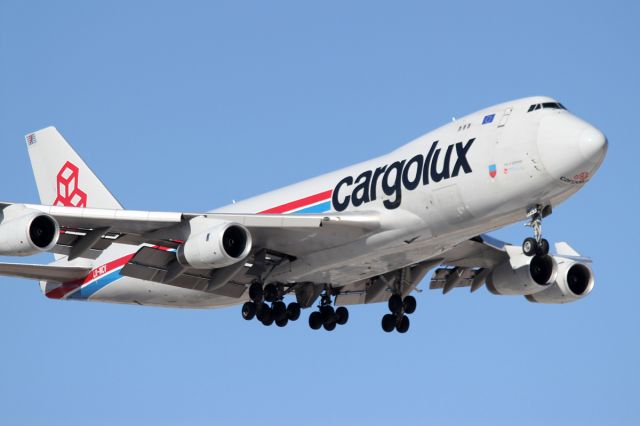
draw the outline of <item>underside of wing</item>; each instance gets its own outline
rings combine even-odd
[[[445,294],[455,288],[470,287],[472,292],[482,287],[491,270],[509,257],[505,249],[506,243],[495,239],[487,235],[482,235],[463,242],[443,254],[442,267],[435,270],[431,278],[429,288],[433,290],[441,290]]]

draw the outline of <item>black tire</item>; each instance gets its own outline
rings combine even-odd
[[[263,290],[262,285],[258,282],[253,282],[249,288],[249,296],[251,300],[255,302],[260,300],[262,298],[263,294]]]
[[[322,316],[322,319],[323,323],[327,323],[331,321],[334,321],[335,312],[333,307],[329,305],[325,305],[320,307],[320,312]]]
[[[265,312],[261,321],[263,325],[268,326],[272,325],[274,321],[274,319],[271,311],[269,308],[269,310]]]
[[[391,313],[398,314],[402,311],[403,307],[403,303],[402,298],[399,294],[394,294],[389,298],[388,303],[388,307],[391,312]]]
[[[242,307],[242,317],[246,320],[251,320],[255,317],[256,311],[256,307],[255,303],[251,302],[246,302]]]
[[[288,320],[289,321],[287,317],[284,317],[284,319],[280,319],[275,321],[276,325],[279,327],[284,327],[288,324]]]
[[[545,239],[541,239],[540,243],[538,244],[537,253],[539,255],[546,255],[549,253],[550,247],[549,241]]]
[[[295,321],[299,319],[301,311],[300,305],[296,302],[291,302],[287,307],[287,318],[291,321]]]
[[[410,324],[409,316],[403,315],[400,319],[396,325],[396,328],[399,333],[405,333],[409,330]]]
[[[336,322],[334,321],[330,321],[323,324],[324,329],[328,331],[333,331],[336,327]]]
[[[271,308],[267,304],[263,302],[257,307],[256,316],[257,319],[262,322],[265,316],[267,315],[271,316]]]
[[[349,313],[347,308],[343,306],[341,306],[336,309],[335,314],[336,318],[336,322],[338,325],[342,325],[346,324],[349,318]]]
[[[272,305],[271,309],[273,314],[274,320],[279,321],[277,320],[282,320],[287,318],[287,309],[285,303],[281,301],[277,301],[272,303]]]
[[[385,332],[389,333],[393,331],[395,329],[396,325],[396,316],[392,314],[387,314],[383,316],[382,321],[382,328]]]
[[[529,237],[523,241],[522,247],[523,253],[527,256],[533,256],[537,253],[538,247],[537,241],[533,238]]]
[[[403,302],[404,310],[405,314],[411,314],[415,312],[417,305],[416,298],[410,295],[409,295],[404,298]]]
[[[322,315],[319,311],[315,311],[310,314],[309,319],[309,325],[311,329],[316,330],[320,329],[322,327],[323,323],[322,319]]]
[[[275,302],[278,298],[278,290],[275,284],[267,284],[264,288],[264,297],[267,302]]]

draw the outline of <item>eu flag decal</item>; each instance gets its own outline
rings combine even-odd
[[[488,124],[493,122],[495,115],[496,114],[490,114],[485,116],[482,122],[482,125]]]

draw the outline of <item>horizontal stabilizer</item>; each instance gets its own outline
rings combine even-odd
[[[84,278],[91,270],[91,268],[52,266],[48,265],[9,263],[0,263],[0,275],[56,282],[66,282]]]
[[[576,250],[571,247],[568,243],[564,242],[559,242],[555,243],[556,252],[558,255],[565,256],[581,256]]]

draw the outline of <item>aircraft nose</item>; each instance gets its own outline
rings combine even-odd
[[[603,159],[607,149],[608,142],[604,134],[596,128],[590,125],[588,125],[582,132],[579,139],[579,149],[585,161],[598,165]]]
[[[575,116],[564,112],[560,114],[548,115],[541,120],[538,132],[538,148],[541,161],[549,175],[563,182],[571,184],[582,184],[589,180],[601,164],[606,154],[608,143],[606,138],[602,132],[587,122]]]

